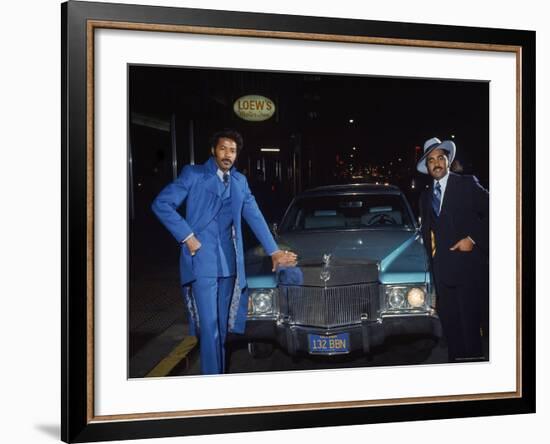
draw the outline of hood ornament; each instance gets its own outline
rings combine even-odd
[[[324,254],[323,257],[323,263],[320,274],[320,278],[323,282],[324,280],[325,290],[327,286],[327,282],[331,279],[331,273],[329,269],[331,257],[331,254]]]

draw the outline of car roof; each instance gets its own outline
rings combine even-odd
[[[320,196],[323,195],[334,195],[353,194],[357,193],[364,194],[401,194],[401,190],[396,186],[392,185],[359,183],[357,184],[350,184],[330,185],[312,188],[301,193],[296,197]]]

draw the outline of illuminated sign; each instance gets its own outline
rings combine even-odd
[[[265,121],[272,117],[275,112],[275,105],[272,100],[266,97],[258,95],[247,95],[237,99],[234,104],[233,108],[236,115],[245,120],[250,121]]]

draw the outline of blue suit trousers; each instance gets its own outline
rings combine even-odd
[[[201,374],[220,374],[225,372],[225,343],[228,327],[229,310],[236,277],[231,277],[198,277],[192,284],[192,289],[200,320],[200,329],[199,338]]]

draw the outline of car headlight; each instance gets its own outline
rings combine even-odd
[[[420,307],[424,305],[426,299],[426,295],[425,291],[417,287],[412,287],[414,288],[409,289],[407,293],[407,301],[411,307],[416,308]]]
[[[276,289],[254,289],[249,292],[248,314],[251,315],[258,315],[262,316],[273,314],[274,302],[274,297],[276,293]]]
[[[405,303],[405,293],[403,288],[395,287],[390,289],[387,295],[387,300],[389,307],[395,309],[402,308]]]
[[[391,311],[400,310],[408,310],[421,308],[425,307],[426,301],[426,289],[425,285],[383,285],[383,307]]]

